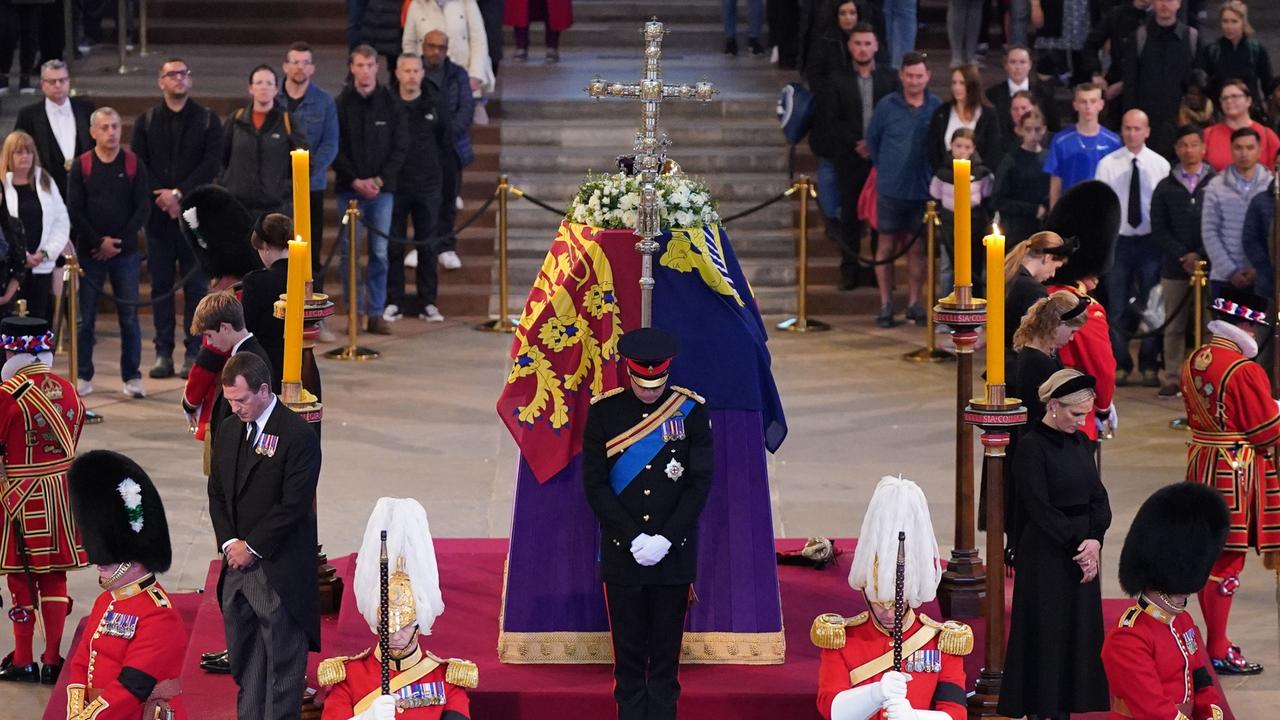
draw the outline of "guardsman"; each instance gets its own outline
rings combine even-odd
[[[1245,660],[1240,648],[1227,638],[1228,617],[1248,548],[1252,547],[1261,553],[1266,568],[1280,570],[1280,486],[1271,452],[1280,439],[1280,411],[1270,395],[1270,382],[1263,368],[1252,360],[1259,350],[1254,335],[1255,329],[1268,326],[1266,299],[1228,286],[1214,297],[1212,308],[1215,318],[1207,326],[1213,338],[1190,355],[1182,367],[1181,388],[1191,433],[1186,480],[1212,486],[1221,492],[1231,512],[1231,527],[1224,547],[1198,597],[1206,624],[1207,650],[1217,674],[1253,675],[1262,672],[1262,665]]]
[[[187,717],[180,695],[179,675],[186,650],[186,632],[183,621],[155,576],[170,569],[172,553],[165,511],[157,489],[145,472],[129,458],[112,451],[94,450],[77,459],[69,471],[71,502],[90,561],[96,565],[102,592],[86,618],[85,633],[68,665],[66,720],[183,720]]]
[[[1204,584],[1226,538],[1230,516],[1219,492],[1208,486],[1184,482],[1159,489],[1142,504],[1130,528],[1120,557],[1119,580],[1126,593],[1137,598],[1137,603],[1123,613],[1116,629],[1106,637],[1101,655],[1112,697],[1110,720],[1222,720],[1222,699],[1203,656],[1201,634],[1186,609],[1188,598]]]
[[[862,524],[849,577],[851,588],[861,592],[870,610],[849,618],[836,614],[823,614],[814,620],[810,638],[821,650],[817,703],[819,712],[828,720],[964,720],[967,716],[963,657],[973,650],[973,633],[968,626],[954,621],[938,622],[915,611],[921,605],[934,599],[943,567],[924,494],[916,484],[900,477],[883,477],[875,489]],[[895,578],[899,552],[899,532],[905,532],[903,586],[900,600],[906,605],[901,627],[903,668],[894,671]]]
[[[55,684],[63,663],[59,652],[65,621],[71,610],[66,571],[88,564],[69,506],[66,473],[73,460],[86,411],[72,384],[51,372],[53,337],[48,322],[37,318],[14,316],[0,321],[0,343],[7,356],[0,374],[0,448],[3,458],[0,479],[3,488],[4,525],[0,535],[0,574],[6,574],[12,601],[9,616],[14,626],[15,650],[0,663],[0,680]],[[33,638],[37,622],[42,622],[46,642],[41,667],[34,661]]]
[[[379,631],[381,604],[380,579],[381,531],[387,531],[388,581],[387,610],[389,694],[382,694],[381,681],[383,654],[377,645],[353,656],[333,658],[321,662],[317,674],[320,685],[332,687],[324,703],[322,720],[467,720],[470,716],[467,690],[477,687],[478,669],[468,660],[439,658],[423,647],[422,640],[444,609],[439,583],[438,569],[425,509],[414,499],[380,498],[369,520],[354,571],[354,592],[358,608],[375,634]]]
[[[678,351],[678,339],[657,328],[641,328],[624,334],[617,347],[625,358],[630,383],[593,398],[584,430],[583,477],[586,498],[601,525],[600,557],[614,650],[615,697],[621,720],[674,720],[680,689],[678,670],[691,585],[696,577],[698,520],[711,487],[714,459],[710,419],[701,397],[689,390],[667,384],[671,363]]]

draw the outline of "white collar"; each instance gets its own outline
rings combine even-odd
[[[47,98],[45,98],[44,103],[45,109],[47,113],[69,114],[72,110],[71,103],[69,98],[61,105],[56,104]]]
[[[261,437],[266,423],[277,404],[279,399],[273,394],[271,400],[266,408],[254,421],[256,424],[258,437]]]
[[[1251,358],[1255,357],[1259,351],[1256,339],[1250,333],[1223,320],[1214,320],[1208,323],[1207,328],[1213,335],[1220,336],[1238,345],[1246,357]]]
[[[1019,84],[1009,79],[1006,80],[1009,90],[1010,96],[1019,91],[1030,90],[1030,75],[1023,82]]]
[[[245,342],[249,339],[253,337],[253,333],[249,332],[246,336],[238,341],[231,349],[231,355],[235,355],[243,344]]]
[[[19,353],[5,361],[0,369],[0,381],[7,381],[24,368],[39,363],[43,363],[47,366],[52,366],[52,353],[44,352],[39,354],[25,353]]]

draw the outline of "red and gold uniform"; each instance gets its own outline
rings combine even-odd
[[[135,582],[115,590],[101,593],[87,619],[85,628],[94,630],[81,641],[68,666],[67,720],[136,720],[155,716],[150,704],[162,703],[172,709],[172,720],[184,720],[187,716],[178,693],[178,677],[186,647],[186,633],[182,620],[163,589],[150,573]]]
[[[909,610],[903,621],[903,672],[910,674],[912,679],[907,685],[907,700],[913,708],[944,712],[955,720],[966,720],[967,714],[963,657],[972,651],[973,637],[970,627],[954,621],[940,623]],[[893,642],[890,630],[881,626],[868,611],[848,619],[832,614],[818,616],[810,632],[814,644],[822,648],[819,675],[817,706],[823,717],[830,720],[833,699],[842,691],[877,681],[892,667]],[[871,720],[883,720],[884,711],[876,711]]]
[[[408,657],[390,660],[390,693],[396,697],[397,717],[406,720],[468,720],[470,716],[467,689],[477,687],[478,669],[470,661],[455,659],[444,660],[423,649],[419,638],[417,647]],[[375,648],[351,657],[327,659],[321,665],[318,672],[319,684],[333,687],[324,702],[322,720],[347,720],[364,712],[381,694],[381,664],[379,651]]]
[[[1223,702],[1206,661],[1199,632],[1189,613],[1170,614],[1142,596],[1139,601],[1123,613],[1116,628],[1106,637],[1101,655],[1112,697],[1112,707],[1108,720],[1220,720],[1223,716],[1220,706]]]
[[[1181,387],[1191,432],[1186,480],[1212,486],[1221,492],[1231,514],[1230,527],[1224,549],[1199,597],[1206,624],[1207,648],[1211,658],[1223,659],[1232,647],[1225,632],[1231,603],[1245,559],[1245,551],[1252,546],[1259,551],[1268,567],[1275,568],[1280,551],[1280,483],[1269,451],[1280,439],[1280,411],[1269,393],[1270,383],[1262,367],[1245,355],[1240,345],[1225,336],[1217,335],[1208,343],[1192,353],[1182,368]]]
[[[1116,362],[1109,334],[1109,324],[1105,309],[1101,303],[1094,301],[1086,310],[1086,322],[1057,353],[1064,367],[1077,370],[1096,378],[1094,407],[1097,415],[1105,420],[1113,404],[1116,379]],[[1060,291],[1067,291],[1082,297],[1088,296],[1079,285],[1051,285],[1048,289],[1050,294]],[[1092,440],[1098,440],[1098,428],[1096,423],[1088,421],[1080,429]]]

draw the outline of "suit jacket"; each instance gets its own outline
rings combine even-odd
[[[315,498],[321,464],[320,440],[307,422],[278,401],[259,433],[259,438],[275,437],[277,441],[272,455],[251,452],[242,456],[247,425],[233,415],[224,419],[214,440],[208,490],[211,517],[218,546],[234,538],[242,539],[257,553],[268,582],[280,598],[281,604],[307,635],[313,651],[320,648],[319,591],[316,577],[317,529]],[[218,584],[218,596],[221,603],[223,581],[228,570],[224,561]]]
[[[284,320],[274,316],[274,305],[281,295],[286,293],[288,258],[282,258],[267,268],[255,270],[245,275],[241,281],[241,300],[244,310],[246,329],[253,333],[266,355],[271,371],[273,391],[279,393],[283,370],[284,332]]]
[[[863,139],[865,131],[862,122],[863,107],[856,70],[851,69],[831,74],[821,83],[813,86],[817,104],[816,113],[809,137],[811,150],[820,157],[835,158],[854,153],[857,142]],[[872,86],[873,104],[898,88],[897,77],[889,67],[877,65],[872,73]]]
[[[610,471],[620,456],[607,457],[606,443],[639,423],[669,399],[674,391],[669,387],[656,403],[646,406],[627,388],[593,400],[584,429],[583,479],[586,498],[601,524],[600,556],[604,581],[630,585],[693,583],[697,572],[697,522],[708,495],[714,468],[713,442],[708,411],[697,401],[683,420],[684,436],[664,443],[653,457],[620,494],[615,494],[610,482]],[[666,557],[650,568],[639,565],[630,552],[631,541],[640,534],[663,535],[672,545]]]
[[[255,334],[245,340],[236,351],[237,353],[246,352],[254,353],[264,360],[272,370],[273,386],[273,392],[279,393],[278,373],[269,355]],[[223,420],[231,416],[230,408],[221,391],[221,386],[219,381],[219,390],[213,406],[209,424],[209,428],[216,439]],[[217,363],[217,371],[220,375],[222,365],[225,365],[227,357],[219,357],[216,353],[202,351],[201,355],[208,357],[208,362],[201,365]]]
[[[1048,133],[1053,133],[1060,129],[1060,117],[1053,89],[1032,78],[1029,83],[1029,89],[1033,96],[1038,107],[1044,116]],[[988,88],[985,93],[988,100],[994,107],[1002,129],[1007,133],[1013,131],[1010,109],[1012,98],[1007,80],[1002,79],[1000,82]]]
[[[21,109],[17,116],[14,129],[26,132],[33,137],[40,162],[58,187],[64,199],[67,195],[69,174],[67,164],[70,160],[94,148],[94,142],[89,134],[90,123],[89,119],[95,107],[90,101],[75,97],[69,97],[76,125],[75,151],[72,158],[64,157],[54,135],[45,110],[44,97]]]

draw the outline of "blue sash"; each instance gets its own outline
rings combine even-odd
[[[610,483],[615,495],[619,495],[625,490],[638,474],[665,446],[664,431],[665,422],[658,424],[645,436],[632,444],[620,454],[610,471]],[[687,417],[696,402],[693,398],[686,398],[672,417]]]

